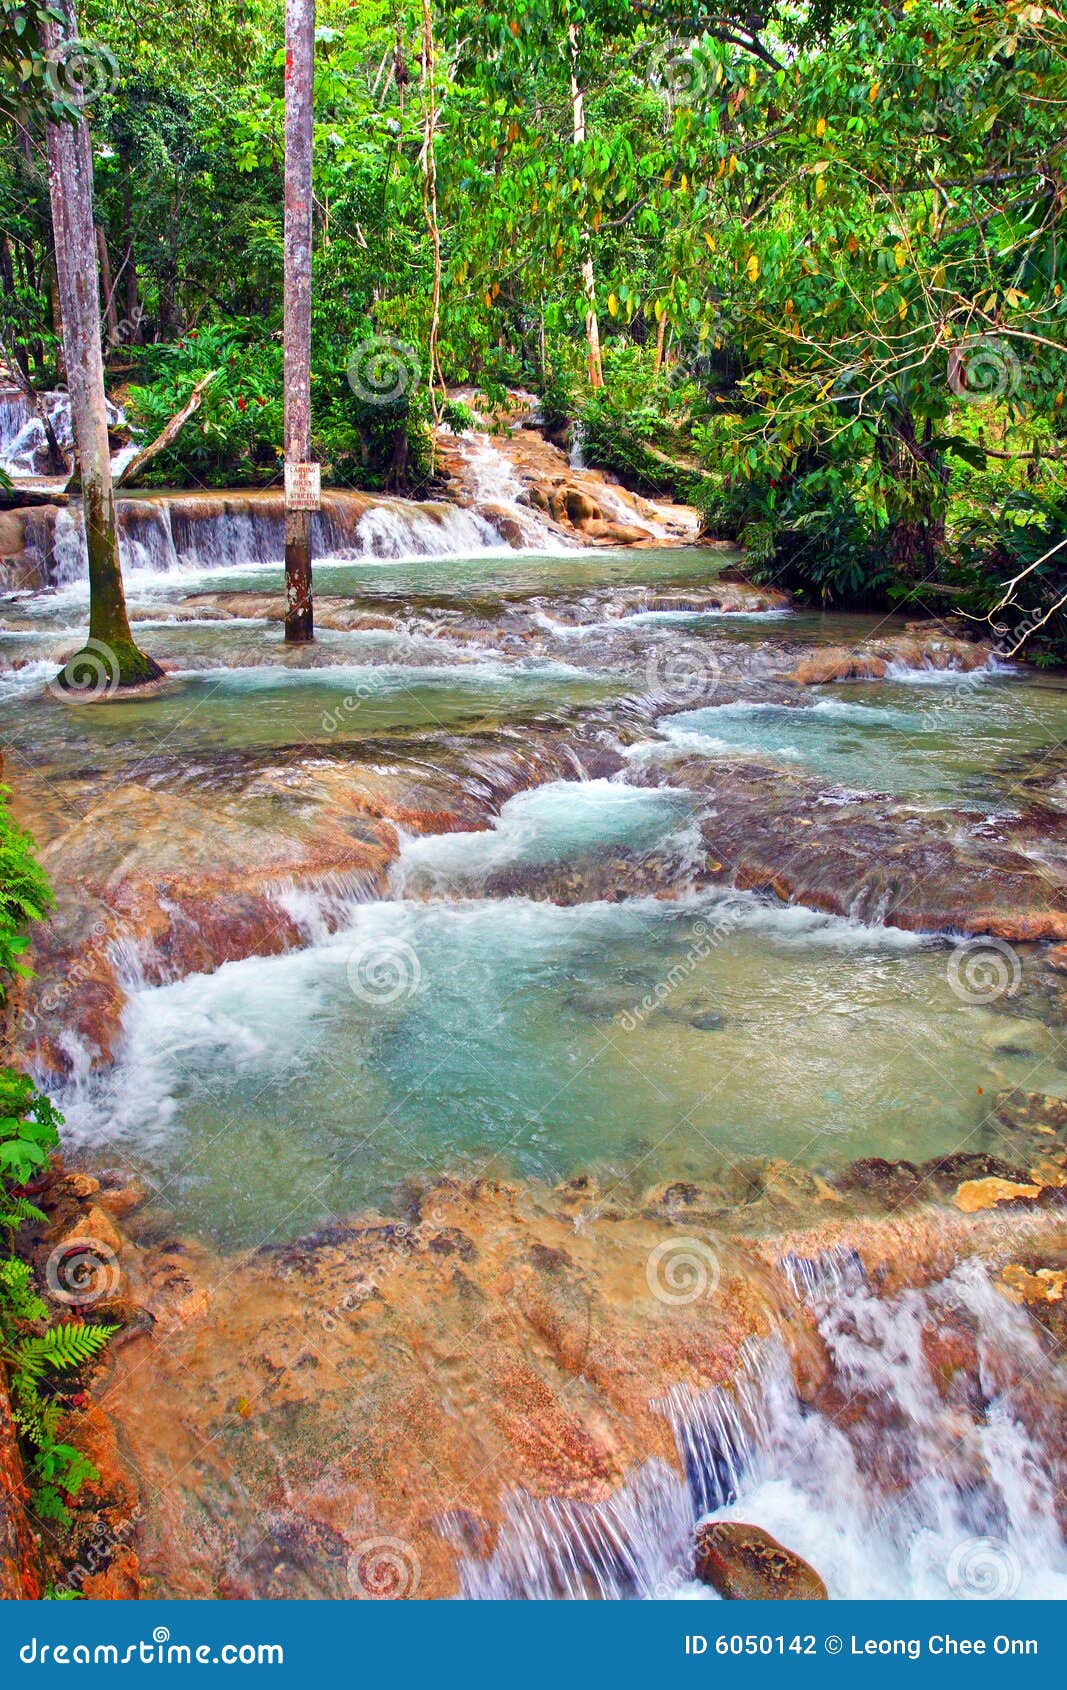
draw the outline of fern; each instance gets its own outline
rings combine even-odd
[[[22,1339],[14,1348],[13,1362],[15,1374],[37,1382],[48,1372],[69,1372],[88,1361],[101,1351],[117,1330],[117,1326],[71,1321],[53,1326],[44,1334]]]
[[[32,1271],[28,1263],[12,1258],[0,1262],[0,1330],[8,1319],[31,1322],[47,1319],[48,1311],[47,1306],[31,1287]]]

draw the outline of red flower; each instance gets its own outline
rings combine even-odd
[[[242,412],[244,412],[246,408],[246,401],[244,397],[238,397],[237,401],[236,401],[238,409]]]

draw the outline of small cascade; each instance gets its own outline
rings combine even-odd
[[[560,530],[544,518],[533,505],[511,459],[484,433],[466,431],[457,441],[464,485],[472,505],[481,518],[497,522],[521,547],[556,554],[573,549],[562,536]]]
[[[586,437],[585,427],[580,419],[575,419],[571,426],[571,436],[568,454],[568,461],[571,468],[575,470],[583,470],[587,467],[584,452]]]
[[[1059,1597],[1067,1596],[1067,1549],[1056,1511],[1065,1476],[1061,1431],[1067,1368],[1047,1355],[1027,1315],[997,1292],[980,1262],[967,1262],[932,1287],[880,1298],[866,1281],[856,1253],[845,1250],[814,1258],[786,1257],[782,1270],[814,1319],[829,1362],[830,1378],[817,1406],[801,1397],[784,1343],[774,1337],[748,1350],[734,1384],[701,1392],[675,1386],[654,1405],[671,1423],[684,1479],[656,1460],[646,1462],[607,1503],[535,1502],[523,1493],[509,1502],[492,1556],[460,1559],[461,1593],[481,1597],[634,1597],[709,1594],[691,1582],[692,1533],[702,1518],[735,1519],[768,1531],[817,1569],[833,1598]]]
[[[646,1599],[669,1594],[681,1583],[677,1570],[683,1563],[692,1529],[692,1511],[686,1491],[675,1472],[663,1461],[649,1461],[632,1480],[605,1503],[597,1505],[553,1499],[540,1503],[522,1491],[508,1500],[494,1555],[485,1562],[466,1555],[460,1562],[461,1596],[467,1599]],[[462,1548],[462,1534],[450,1530],[447,1516],[440,1529]]]
[[[49,470],[47,437],[43,423],[31,408],[24,394],[17,388],[9,387],[0,390],[0,467],[12,478],[29,478],[47,474]],[[69,455],[72,450],[73,438],[69,395],[62,390],[38,393],[38,403],[47,415],[60,448]],[[110,429],[125,426],[125,415],[121,408],[107,400],[107,419]]]

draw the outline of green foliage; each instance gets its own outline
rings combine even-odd
[[[34,1505],[40,1517],[64,1525],[69,1519],[68,1503],[86,1482],[98,1476],[91,1462],[78,1450],[55,1436],[64,1405],[54,1394],[56,1379],[86,1366],[98,1356],[117,1327],[71,1320],[50,1324],[48,1306],[35,1290],[31,1265],[11,1252],[16,1234],[26,1222],[46,1223],[46,1217],[19,1188],[46,1170],[52,1153],[58,1146],[61,1120],[51,1101],[37,1091],[29,1077],[0,1068],[0,1227],[8,1236],[8,1254],[0,1254],[0,1366],[7,1372],[14,1420],[29,1449]],[[4,803],[0,802],[0,1001],[6,987],[2,976],[28,972],[21,962],[26,926],[41,915],[52,897],[45,877],[33,857],[31,839],[12,824]]]
[[[24,931],[29,923],[42,917],[51,900],[46,878],[33,857],[32,844],[27,834],[12,821],[8,808],[9,789],[0,787],[0,1003],[6,994],[4,976],[28,972],[20,958],[29,944]]]

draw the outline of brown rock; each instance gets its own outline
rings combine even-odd
[[[983,1179],[967,1181],[960,1185],[953,1197],[953,1202],[963,1213],[973,1213],[1002,1202],[1017,1198],[1029,1199],[1039,1195],[1041,1187],[1035,1184],[1023,1184],[991,1177]]]
[[[716,1589],[724,1599],[757,1600],[826,1600],[828,1592],[821,1578],[810,1565],[759,1527],[731,1521],[709,1523],[698,1528],[695,1537],[695,1573],[697,1578]]]
[[[123,1246],[122,1238],[111,1217],[99,1206],[91,1205],[82,1217],[63,1235],[62,1244],[69,1244],[80,1240],[102,1246],[104,1250],[119,1256]]]

